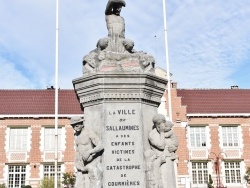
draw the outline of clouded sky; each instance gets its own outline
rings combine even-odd
[[[237,85],[241,88],[250,88],[250,0],[166,0],[170,72],[173,74],[172,80],[178,83],[178,88],[228,88],[232,85]],[[0,0],[0,89],[44,89],[48,86],[54,85],[55,59],[55,20],[56,0],[21,0],[17,1],[9,0]],[[107,32],[104,13],[107,0],[60,0],[59,10],[59,87],[73,89],[72,80],[82,75],[82,57],[94,49],[98,39],[107,36]],[[154,56],[156,60],[156,66],[166,69],[165,55],[163,13],[162,0],[126,0],[127,5],[122,10],[121,14],[124,18],[126,23],[126,38],[132,39],[135,43],[135,50],[144,51]]]

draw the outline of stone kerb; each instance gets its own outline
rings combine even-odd
[[[77,95],[82,106],[85,107],[98,104],[104,101],[115,102],[123,102],[140,101],[145,102],[158,107],[161,98],[166,86],[167,80],[161,78],[152,74],[138,73],[132,73],[112,74],[108,73],[104,74],[97,73],[81,77],[73,80],[74,87]]]

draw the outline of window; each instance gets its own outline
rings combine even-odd
[[[230,126],[232,127],[222,127],[222,132],[223,146],[226,147],[235,147],[239,146],[238,141],[239,143],[238,138],[238,128],[236,127]]]
[[[8,187],[11,188],[21,188],[21,186],[25,185],[26,173],[26,166],[22,165],[13,166],[11,164],[8,169]]]
[[[226,162],[224,163],[225,167],[225,171],[226,183],[241,183],[241,177],[240,166],[240,162]]]
[[[54,152],[55,148],[55,129],[53,128],[45,128],[44,139],[44,147],[45,151],[49,151],[53,150]],[[58,150],[61,150],[61,128],[58,128]]]
[[[28,128],[10,128],[10,136],[9,140],[10,146],[10,151],[27,151],[27,147],[28,133]]]
[[[208,181],[208,174],[207,163],[205,162],[192,162],[192,178],[193,184],[206,184]]]
[[[190,139],[191,147],[205,147],[206,145],[206,135],[205,128],[207,127],[190,127]]]
[[[50,178],[54,178],[55,174],[55,165],[54,165],[46,164],[48,165],[44,165],[44,177]],[[57,173],[58,179],[62,179],[61,165],[59,165],[61,164],[57,165]]]

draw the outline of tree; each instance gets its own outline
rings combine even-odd
[[[73,172],[67,172],[63,174],[63,179],[62,184],[63,184],[65,188],[73,188],[75,183],[76,178]]]

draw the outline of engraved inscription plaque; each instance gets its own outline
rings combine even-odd
[[[105,166],[104,167],[104,176],[103,183],[104,187],[145,187],[144,180],[145,182],[144,172],[143,149],[142,136],[143,128],[141,122],[141,112],[139,104],[125,103],[121,105],[110,105],[105,106],[105,113],[104,142],[105,147],[104,158],[103,158]]]

